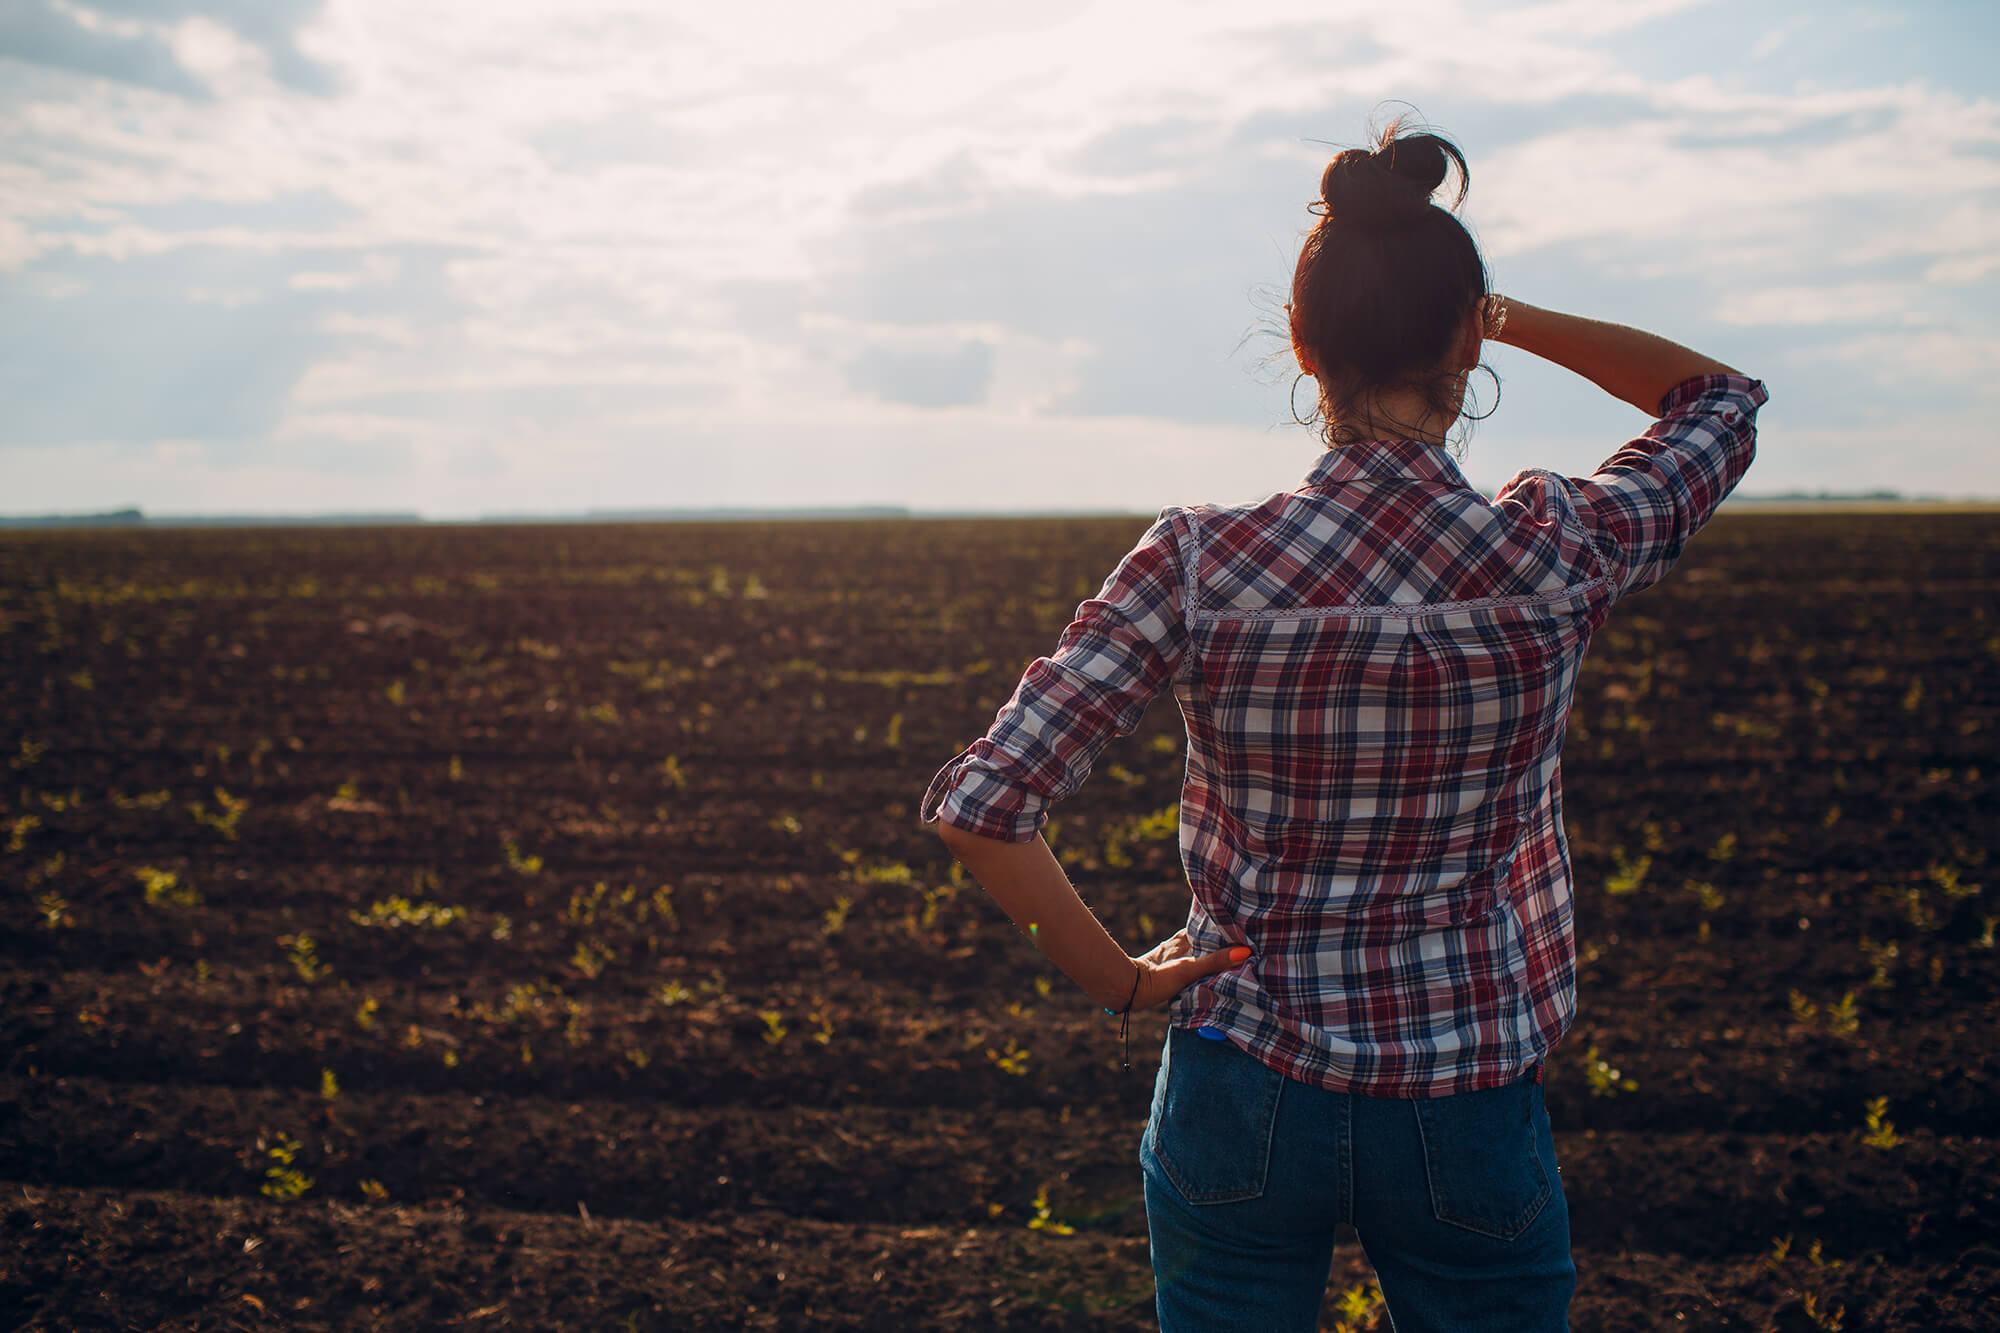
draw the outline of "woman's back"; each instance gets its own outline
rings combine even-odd
[[[1462,155],[1445,140],[1390,131],[1372,151],[1344,151],[1328,165],[1288,307],[1301,374],[1316,379],[1329,449],[1299,488],[1252,506],[1169,508],[1022,681],[985,736],[938,773],[922,805],[951,848],[1050,958],[1113,1013],[1169,1003],[1174,1017],[1141,1150],[1162,1328],[1315,1328],[1336,1227],[1358,1228],[1399,1329],[1560,1328],[1575,1276],[1541,1083],[1542,1061],[1570,1024],[1575,1003],[1572,889],[1562,818],[1559,753],[1584,652],[1617,599],[1661,577],[1751,464],[1762,385],[1658,336],[1495,298],[1469,232],[1429,198]],[[1189,735],[1179,831],[1192,897],[1186,927],[1139,958],[1127,957],[1086,908],[1037,832],[1107,744],[1171,689]],[[1484,341],[1504,340],[1566,367],[1658,419],[1587,479],[1525,472],[1491,501],[1468,486],[1444,448]]]

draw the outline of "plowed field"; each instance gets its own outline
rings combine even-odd
[[[1143,1329],[1153,1327],[1137,1150],[1164,1021],[1135,1022],[1132,1069],[1120,1070],[1114,1026],[1020,939],[914,816],[927,777],[986,721],[1145,523],[1079,520],[0,534],[0,841],[0,1327],[38,1329]],[[1993,945],[2000,904],[2000,515],[1738,515],[1717,519],[1666,583],[1621,605],[1591,653],[1564,761],[1580,905],[1581,1017],[1548,1069],[1581,1278],[1572,1321],[1585,1329],[1990,1330],[2000,1292],[2000,956]],[[1178,715],[1163,701],[1059,813],[1053,842],[1112,931],[1136,950],[1172,931],[1187,905],[1170,830],[1182,759]],[[1358,1246],[1341,1247],[1325,1327],[1385,1328]]]

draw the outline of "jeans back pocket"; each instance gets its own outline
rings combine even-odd
[[[1227,1041],[1204,1041],[1188,1030],[1171,1028],[1142,1147],[1186,1202],[1197,1204],[1240,1202],[1260,1197],[1265,1190],[1284,1077]]]
[[[1541,1088],[1529,1080],[1507,1086],[1412,1102],[1423,1143],[1433,1213],[1438,1221],[1501,1240],[1512,1240],[1534,1222],[1552,1195],[1552,1187],[1540,1148],[1547,1131],[1545,1114],[1538,1118]]]

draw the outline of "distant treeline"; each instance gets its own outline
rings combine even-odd
[[[294,515],[185,515],[147,516],[139,507],[91,514],[18,516],[0,515],[0,529],[41,528],[328,526],[391,526],[437,524],[587,524],[935,518],[1078,517],[1083,513],[1067,511],[989,513],[985,512],[912,510],[901,505],[836,507],[764,508],[741,507],[649,509],[598,509],[572,514],[495,514],[460,520],[431,520],[413,512]],[[1733,495],[1729,504],[1950,504],[1930,496],[1908,496],[1896,490],[1883,489],[1857,492],[1803,491]],[[1089,515],[1109,515],[1112,511],[1093,511]]]
[[[578,514],[496,514],[465,520],[429,520],[414,512],[235,515],[187,515],[147,516],[139,507],[91,514],[0,516],[0,528],[219,527],[284,526],[402,526],[435,522],[489,524],[566,524],[743,521],[799,519],[874,519],[911,517],[911,511],[901,506],[857,506],[783,509],[729,508],[697,509],[593,510]]]

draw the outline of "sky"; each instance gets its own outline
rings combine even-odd
[[[1298,484],[1322,446],[1292,420],[1281,308],[1325,159],[1407,104],[1462,145],[1472,169],[1464,216],[1505,294],[1660,332],[1764,379],[1771,394],[1746,492],[1890,490],[1951,497],[2000,496],[2000,5],[1961,3],[1418,0],[951,4],[927,0],[623,0],[0,0],[0,513],[90,512],[136,504],[156,514],[414,511],[432,517],[659,507],[906,505],[922,509],[1151,511],[1168,504],[1242,501]],[[1529,466],[1582,474],[1646,425],[1642,413],[1513,348],[1489,347],[1499,407],[1464,439],[1464,472],[1489,490]]]

